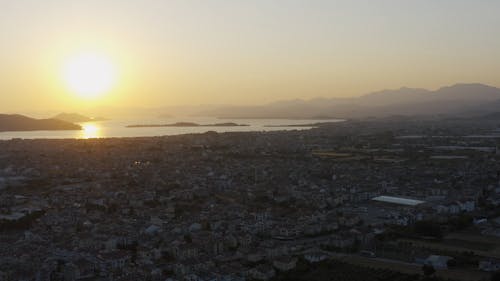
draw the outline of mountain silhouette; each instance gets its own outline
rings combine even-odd
[[[55,119],[36,119],[21,115],[15,114],[0,114],[0,132],[5,131],[24,131],[47,130],[82,130],[81,126],[64,121]]]
[[[440,88],[434,91],[416,88],[403,88],[392,90],[383,90],[352,98],[319,98],[308,100],[290,100],[280,101],[260,106],[226,106],[202,112],[198,115],[212,116],[223,118],[313,118],[317,116],[336,118],[348,118],[381,117],[395,115],[450,115],[471,114],[475,112],[483,113],[498,111],[496,105],[500,105],[500,89],[495,87],[477,83],[469,84],[462,83]]]

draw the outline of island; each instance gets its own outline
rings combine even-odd
[[[105,121],[109,119],[102,117],[90,117],[76,113],[61,113],[51,118],[72,123],[90,122]]]
[[[166,124],[147,124],[129,125],[125,127],[130,128],[134,128],[155,127],[231,127],[250,126],[247,124],[240,124],[229,122],[224,123],[206,124],[199,124],[192,122],[176,122],[178,123]]]
[[[264,125],[264,127],[318,127],[327,125],[335,123],[336,122],[319,122],[317,123],[299,124],[280,125]]]
[[[13,131],[26,131],[49,130],[80,130],[83,128],[81,126],[73,123],[60,120],[56,119],[37,119],[17,114],[0,114],[0,132]]]

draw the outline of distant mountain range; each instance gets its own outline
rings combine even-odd
[[[108,119],[101,117],[89,117],[76,113],[60,113],[52,118],[52,119],[56,119],[72,123],[90,122],[95,121],[104,121]]]
[[[56,119],[36,119],[16,114],[0,114],[0,132],[7,131],[25,131],[48,130],[80,130],[83,128],[81,126],[68,122]]]
[[[335,118],[350,118],[381,117],[395,115],[417,116],[424,115],[477,116],[500,111],[500,89],[482,84],[456,84],[452,86],[443,87],[434,91],[423,89],[405,87],[394,90],[386,90],[370,93],[356,98],[320,98],[308,100],[294,100],[282,101],[260,106],[226,106],[200,112],[196,115],[224,118],[297,118],[301,119],[308,118],[316,119]]]

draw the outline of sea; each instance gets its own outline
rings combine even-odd
[[[341,122],[341,119],[233,119],[222,119],[206,117],[185,117],[183,118],[164,118],[142,119],[116,119],[104,121],[79,123],[82,126],[83,130],[45,131],[30,131],[0,132],[0,139],[4,140],[17,139],[79,139],[102,138],[141,137],[164,136],[186,134],[204,133],[208,131],[223,132],[244,132],[255,131],[253,132],[292,130],[307,130],[313,128],[312,124],[328,122]],[[178,127],[126,127],[131,125],[174,124],[178,122],[192,122],[202,125],[222,123],[229,123],[244,124],[249,126],[222,127],[218,126]]]

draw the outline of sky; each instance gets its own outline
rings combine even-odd
[[[477,82],[500,87],[500,1],[492,0],[380,0],[376,1],[296,0],[89,0],[83,1],[51,0],[0,0],[0,112],[55,110],[66,111],[97,106],[144,107],[209,104],[262,104],[278,100],[357,96],[376,90],[398,88],[405,86],[432,89],[461,82]],[[88,53],[97,54],[113,65],[116,78],[110,88],[91,99],[80,96],[68,84],[65,66],[75,58]]]

